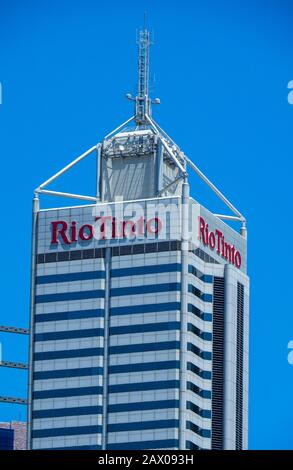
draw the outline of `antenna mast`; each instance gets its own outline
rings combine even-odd
[[[149,32],[147,29],[139,30],[137,42],[138,44],[138,94],[136,98],[136,121],[138,125],[145,123],[145,115],[151,115],[151,104],[149,96],[149,51],[150,41]]]
[[[134,118],[137,125],[140,126],[149,124],[146,116],[151,116],[151,104],[159,104],[160,100],[157,98],[153,100],[149,97],[149,46],[154,43],[150,38],[150,33],[146,27],[146,18],[145,21],[144,29],[139,30],[137,35],[138,53],[138,90],[137,95],[134,99],[130,93],[125,96],[130,100],[135,101],[135,114]]]

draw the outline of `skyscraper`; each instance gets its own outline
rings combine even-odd
[[[244,217],[179,148],[152,118],[151,106],[160,102],[149,97],[149,32],[144,28],[138,35],[138,92],[136,97],[127,96],[135,105],[134,115],[94,146],[36,189],[33,205],[30,365],[28,426],[29,448],[36,449],[247,449],[249,281],[246,272],[246,222]],[[96,196],[87,196],[47,190],[50,183],[92,154],[97,161]],[[188,168],[195,172],[227,206],[232,214],[214,214],[192,197],[189,190]],[[76,206],[40,210],[39,196],[46,194],[78,199],[84,202]],[[229,226],[230,221],[240,224],[240,233]]]
[[[10,432],[11,437],[12,435],[12,444],[11,449],[14,450],[26,450],[26,435],[27,423],[19,421],[13,421],[9,422],[0,422],[0,432],[6,430]],[[1,441],[2,439],[0,436],[0,444],[1,446]]]

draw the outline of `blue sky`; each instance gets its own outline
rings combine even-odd
[[[293,449],[292,419],[293,366],[287,362],[287,344],[293,337],[290,252],[292,231],[291,197],[293,106],[288,104],[288,82],[293,79],[293,3],[285,0],[207,1],[180,0],[140,1],[25,1],[0,2],[0,80],[2,84],[3,102],[0,106],[0,140],[2,207],[1,214],[1,285],[2,295],[1,324],[28,327],[30,254],[31,200],[34,188],[75,157],[93,145],[132,113],[132,106],[124,97],[125,92],[135,92],[137,69],[135,30],[143,24],[143,13],[147,10],[150,29],[155,31],[155,45],[151,51],[151,70],[155,75],[155,96],[160,96],[162,105],[154,109],[154,117],[186,153],[246,215],[248,220],[249,273],[251,277],[250,379],[250,449]],[[89,193],[93,191],[91,164],[84,163],[54,189]],[[23,396],[26,391],[25,372],[1,368],[0,373],[1,394]],[[0,333],[4,360],[26,361],[26,338]],[[218,202],[195,177],[191,177],[192,195],[209,208],[219,210]],[[0,404],[0,420],[25,419],[25,407]]]

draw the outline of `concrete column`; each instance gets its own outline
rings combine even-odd
[[[96,151],[96,196],[98,200],[101,200],[101,196],[100,192],[101,188],[100,186],[101,168],[101,146],[100,142],[97,146]]]
[[[28,396],[27,419],[27,448],[29,451],[32,447],[32,406],[33,384],[33,365],[34,343],[34,325],[35,303],[35,283],[36,265],[37,243],[37,221],[39,209],[39,198],[35,196],[33,200],[32,209],[32,218],[31,259],[30,293],[30,323],[29,330],[30,334],[29,339],[29,363],[28,386]]]
[[[160,138],[159,139],[156,135],[156,142],[155,140],[156,146],[156,153],[155,166],[156,170],[155,175],[156,175],[155,180],[155,194],[159,196],[160,191],[162,188],[161,180],[162,174],[163,154],[163,149],[162,144]]]
[[[103,369],[103,401],[102,408],[103,406],[102,429],[102,449],[105,450],[107,449],[107,442],[108,410],[108,382],[109,350],[109,339],[110,305],[110,286],[111,252],[111,248],[107,247],[105,250],[105,256],[104,260],[105,266],[105,279],[104,320],[104,328]]]
[[[189,200],[189,185],[185,179],[182,188],[181,224],[181,305],[181,311],[180,348],[180,372],[179,411],[179,449],[182,450],[186,449],[186,421],[187,417],[186,402],[187,388],[186,390],[187,374],[187,323],[188,287],[188,252],[189,242],[188,237],[189,233],[188,228]]]
[[[224,375],[223,406],[223,444],[224,450],[231,450],[235,449],[236,428],[236,354],[237,340],[236,336],[237,326],[237,288],[233,274],[234,269],[231,265],[227,264],[225,266],[225,288],[224,311]]]

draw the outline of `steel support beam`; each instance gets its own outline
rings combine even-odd
[[[175,179],[175,180],[171,182],[163,188],[161,190],[159,193],[159,197],[160,196],[166,191],[167,191],[174,185],[184,178],[184,177],[185,176],[181,175],[180,176]]]
[[[0,361],[0,367],[14,368],[19,369],[27,370],[28,368],[28,364],[24,363],[17,362],[5,361]]]
[[[0,332],[13,333],[17,334],[21,334],[28,335],[29,333],[29,329],[14,327],[10,326],[6,326],[0,325]]]
[[[185,156],[186,161],[187,163],[195,172],[212,190],[236,216],[240,218],[241,221],[245,221],[245,219],[243,216],[235,207],[218,189],[199,169],[190,159]]]
[[[27,405],[27,400],[23,398],[13,397],[4,396],[0,396],[0,402],[5,403],[11,403],[16,404]]]
[[[111,136],[119,131],[135,118],[135,116],[133,116],[127,120],[123,123],[108,134],[105,136],[104,140],[106,140],[110,138]]]
[[[95,202],[97,202],[97,198],[92,196],[81,195],[64,192],[49,190],[40,189],[35,191],[39,194],[42,194],[60,197],[71,198],[75,199],[84,200]]]
[[[169,146],[164,139],[160,134],[160,131],[157,129],[155,125],[151,119],[148,115],[145,115],[146,119],[154,130],[155,134],[159,135],[162,144],[169,155],[180,170],[182,172],[183,176],[187,176],[187,173],[185,169],[179,161],[178,159],[169,147]]]
[[[55,180],[60,176],[66,172],[78,163],[85,158],[95,150],[96,150],[96,145],[95,145],[74,160],[69,164],[62,169],[47,180],[39,186],[40,187],[35,190],[38,191],[44,188],[49,184]]]

